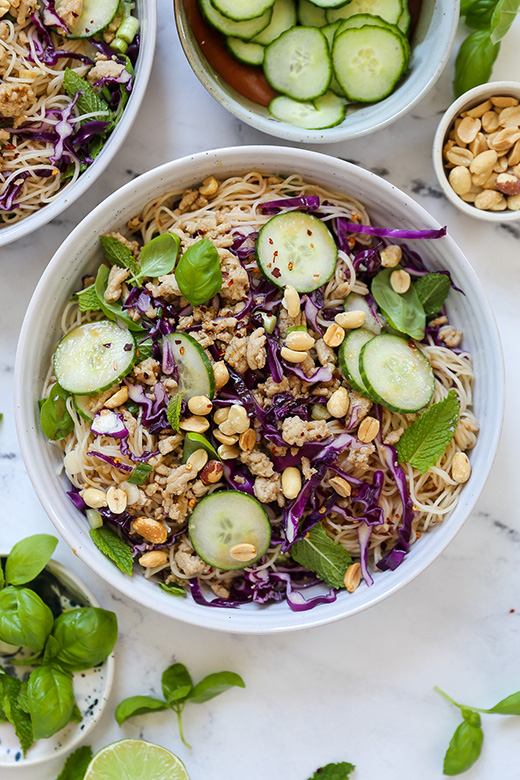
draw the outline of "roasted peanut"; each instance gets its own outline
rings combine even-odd
[[[449,182],[454,191],[459,195],[466,194],[471,189],[472,181],[471,175],[467,167],[461,166],[457,166],[452,168],[449,175]]]
[[[240,453],[240,448],[234,445],[222,444],[218,447],[217,452],[222,460],[236,459]]]
[[[305,361],[308,357],[308,353],[304,352],[296,351],[284,346],[281,350],[281,357],[289,362],[294,363],[300,363]]]
[[[349,408],[350,402],[349,396],[347,390],[343,387],[341,387],[332,393],[326,405],[328,412],[334,417],[338,419],[345,416],[347,413]]]
[[[139,558],[139,564],[145,568],[155,568],[166,565],[168,561],[168,557],[167,553],[163,550],[159,550],[155,551],[151,551],[147,552]]]
[[[90,487],[80,491],[80,494],[83,500],[88,507],[96,509],[107,506],[107,497],[104,491],[99,489]]]
[[[370,416],[366,416],[362,421],[359,426],[357,435],[359,440],[364,443],[369,443],[375,439],[379,432],[380,424],[378,420]]]
[[[300,312],[300,298],[298,293],[294,287],[288,284],[284,289],[283,304],[291,318],[297,317]]]
[[[463,452],[457,452],[453,458],[451,468],[451,474],[454,481],[459,484],[465,483],[469,478],[471,474],[471,465],[467,455]]]
[[[446,153],[446,157],[448,161],[452,163],[456,166],[469,166],[473,159],[473,155],[470,150],[459,146],[454,146]]]
[[[193,470],[196,474],[204,467],[208,460],[208,453],[204,448],[199,448],[192,453],[188,458],[186,463],[186,467],[191,466],[189,470]]]
[[[292,331],[288,333],[285,340],[285,344],[289,349],[299,351],[307,351],[313,347],[315,343],[315,339],[306,331],[300,331]]]
[[[113,409],[118,407],[125,403],[128,399],[129,395],[127,386],[123,385],[118,391],[105,402],[104,406],[109,409]]]
[[[190,412],[195,415],[202,416],[208,415],[212,411],[213,405],[210,399],[206,396],[200,395],[202,396],[195,396],[191,397],[188,401],[188,408]]]
[[[403,294],[407,292],[410,287],[411,283],[411,279],[410,275],[407,271],[403,270],[397,270],[392,272],[390,276],[390,284],[392,288],[395,292],[399,294]]]
[[[250,420],[244,407],[238,404],[233,404],[230,408],[229,414],[226,423],[233,429],[233,433],[242,433],[250,427]]]
[[[384,267],[393,267],[397,266],[400,262],[402,258],[402,248],[398,245],[388,245],[380,252],[381,264]]]
[[[335,323],[330,325],[329,325],[323,337],[323,340],[326,345],[332,348],[338,347],[342,342],[345,336],[345,330],[340,326]]]
[[[486,172],[490,172],[497,161],[498,157],[496,150],[490,149],[483,152],[476,156],[471,162],[469,167],[471,174],[480,174]]]
[[[230,377],[227,367],[223,361],[220,361],[213,364],[213,370],[215,382],[215,391],[217,392],[228,382]]]
[[[135,519],[131,525],[132,532],[136,533],[151,543],[156,544],[163,544],[167,538],[167,529],[158,520],[143,516]]]
[[[220,429],[213,431],[213,434],[216,439],[223,444],[232,446],[238,442],[238,436],[235,434],[231,434],[225,433]]]
[[[222,407],[216,410],[213,417],[215,424],[219,425],[228,419],[229,412],[230,406],[225,406],[227,407]]]
[[[486,210],[501,210],[506,208],[507,203],[502,193],[496,190],[484,190],[475,197],[474,205],[479,209]]]
[[[351,495],[351,487],[348,481],[342,477],[338,476],[334,476],[329,479],[329,484],[339,495],[343,497],[347,497]]]
[[[256,557],[257,553],[256,547],[252,544],[246,543],[243,543],[232,546],[229,552],[230,556],[235,560],[240,561],[246,563],[253,560]]]
[[[204,417],[193,415],[180,422],[179,427],[180,429],[185,431],[190,432],[202,433],[209,429],[210,425],[209,421]]]
[[[249,429],[242,433],[239,438],[239,446],[241,450],[245,451],[249,451],[253,450],[256,444],[256,433],[253,428],[249,428]]]
[[[201,187],[199,187],[199,193],[205,197],[214,195],[218,190],[219,185],[217,180],[214,176],[207,177],[209,178],[204,179]]]
[[[361,580],[361,568],[360,563],[357,562],[352,564],[348,567],[344,576],[344,583],[345,587],[348,592],[353,592],[359,587]]]
[[[363,311],[356,311],[347,311],[339,313],[334,318],[336,323],[344,329],[355,329],[360,327],[365,323],[366,317],[366,313]]]
[[[222,478],[224,471],[224,466],[220,461],[214,460],[209,460],[200,473],[200,478],[204,485],[209,485],[214,484]]]
[[[479,118],[468,116],[462,119],[456,130],[458,137],[463,144],[470,144],[476,137],[481,128],[481,122]]]
[[[108,507],[113,514],[120,514],[125,511],[127,504],[127,496],[124,490],[117,487],[112,486],[107,489],[106,496]]]
[[[300,492],[302,483],[301,476],[299,469],[295,467],[286,467],[282,473],[281,477],[282,491],[285,497],[289,499],[294,499]]]

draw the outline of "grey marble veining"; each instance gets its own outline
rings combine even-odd
[[[120,627],[115,684],[111,700],[90,742],[96,749],[123,736],[142,737],[169,747],[184,760],[192,780],[305,780],[323,763],[345,760],[356,763],[358,780],[435,780],[441,776],[443,754],[459,720],[456,712],[432,690],[437,683],[459,700],[487,707],[518,688],[518,657],[520,646],[520,529],[517,498],[520,376],[518,352],[520,273],[519,226],[491,226],[461,215],[440,195],[430,158],[435,125],[450,101],[451,63],[432,93],[400,121],[374,135],[348,143],[313,147],[318,151],[353,160],[409,192],[448,229],[473,264],[494,308],[503,342],[507,371],[506,419],[497,458],[489,480],[469,521],[444,554],[421,576],[389,600],[349,620],[302,633],[283,636],[251,637],[214,633],[165,619],[144,610],[104,584],[60,541],[56,558],[78,571],[105,607],[117,611]],[[0,251],[0,409],[5,415],[0,427],[0,548],[6,548],[30,533],[53,530],[33,491],[19,453],[13,418],[13,369],[18,332],[33,289],[52,254],[75,225],[111,191],[153,166],[185,154],[230,144],[278,144],[277,140],[243,125],[212,100],[192,74],[178,44],[169,0],[159,0],[159,34],[155,65],[140,117],[112,165],[81,200],[40,231]],[[173,659],[187,662],[195,678],[226,667],[243,675],[247,690],[233,690],[209,703],[185,708],[185,732],[194,749],[189,752],[178,739],[173,713],[161,713],[129,721],[121,730],[114,720],[114,708],[123,697],[139,693],[160,694],[160,673]],[[487,717],[482,758],[468,776],[475,780],[517,780],[520,719]],[[495,78],[512,78],[517,73],[520,26],[517,22],[504,44],[495,68]]]

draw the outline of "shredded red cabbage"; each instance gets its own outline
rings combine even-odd
[[[267,214],[272,213],[274,214],[285,209],[297,209],[308,212],[316,211],[320,205],[320,200],[318,196],[302,196],[300,197],[292,197],[263,203],[259,205],[260,210]]]
[[[128,465],[123,463],[120,458],[107,455],[103,453],[93,450],[89,450],[87,453],[88,456],[93,456],[97,457],[112,466],[113,466],[119,470],[127,472],[132,472],[133,468]]]
[[[373,579],[368,568],[368,561],[369,541],[372,533],[373,527],[365,522],[361,522],[357,529],[360,552],[360,563],[362,576],[367,586],[373,585]]]
[[[15,201],[23,186],[24,180],[31,174],[27,171],[24,171],[13,178],[9,183],[5,190],[0,196],[0,210],[9,211],[18,208],[19,204],[15,203]]]
[[[354,234],[366,234],[374,236],[407,239],[437,239],[445,236],[447,232],[447,228],[443,227],[439,229],[429,229],[419,230],[382,228],[374,226],[347,222],[344,218],[340,217],[336,221],[338,230],[344,230]]]

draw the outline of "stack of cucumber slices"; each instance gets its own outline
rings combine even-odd
[[[410,48],[407,36],[410,21],[407,0],[289,0],[199,0],[202,12],[207,21],[225,36],[227,48],[235,58],[249,65],[263,66],[267,82],[280,94],[270,102],[269,111],[276,119],[307,129],[324,129],[343,122],[348,102],[371,103],[381,100],[389,95],[408,68],[410,57]]]

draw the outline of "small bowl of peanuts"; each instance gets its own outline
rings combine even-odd
[[[455,206],[468,215],[482,220],[502,223],[520,219],[520,82],[498,81],[479,86],[463,94],[448,108],[440,122],[435,136],[433,148],[433,161],[436,174],[445,195]]]

